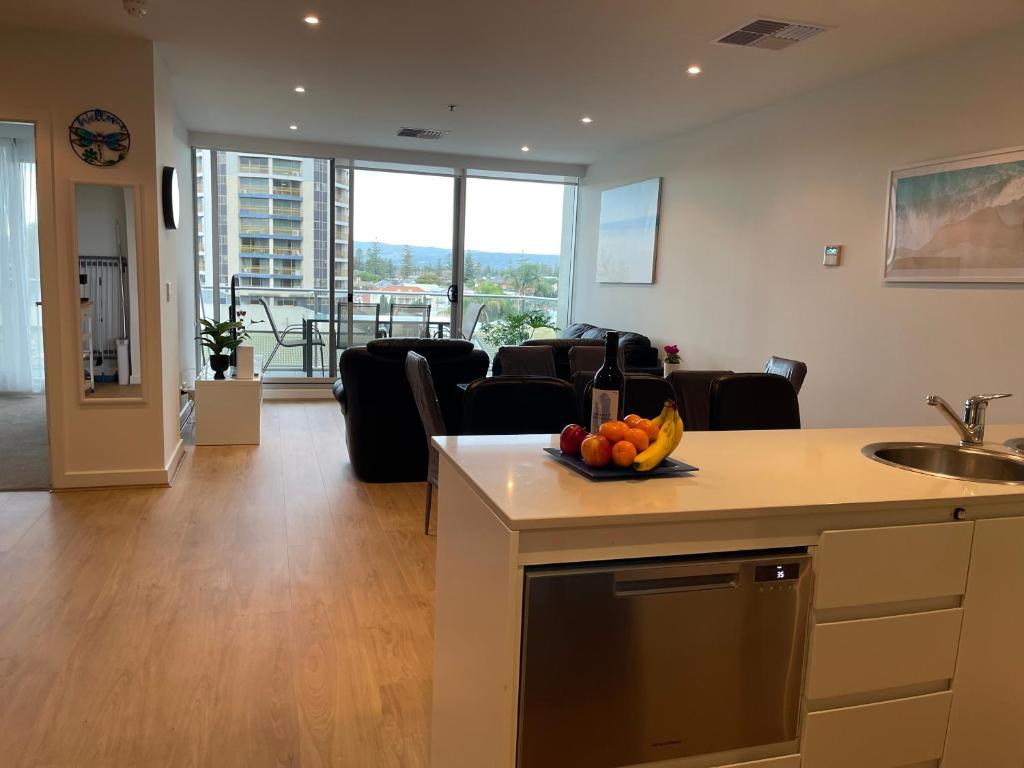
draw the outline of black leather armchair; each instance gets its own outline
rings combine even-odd
[[[345,417],[347,446],[351,463],[358,477],[366,482],[402,482],[423,481],[427,478],[428,455],[426,438],[405,371],[406,353],[413,351],[427,359],[448,434],[459,433],[462,409],[462,394],[457,385],[485,376],[489,362],[487,355],[467,341],[446,339],[390,338],[373,340],[364,347],[351,347],[342,352],[339,363],[340,377],[332,389]]]

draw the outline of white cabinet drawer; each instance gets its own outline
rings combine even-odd
[[[963,611],[959,608],[896,616],[818,624],[814,626],[810,658],[807,671],[806,697],[813,700],[951,679],[954,673]]]
[[[839,608],[960,595],[965,591],[973,528],[969,521],[934,524],[836,531],[827,531],[822,534],[815,564],[816,578],[815,609]]]
[[[802,768],[894,768],[939,759],[942,755],[952,696],[949,691],[879,703],[810,713],[806,716],[802,746]]]

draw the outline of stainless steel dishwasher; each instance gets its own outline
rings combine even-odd
[[[759,746],[796,744],[810,588],[810,559],[805,550],[772,550],[708,557],[663,559],[527,569],[525,583],[517,765],[521,768],[609,768]]]

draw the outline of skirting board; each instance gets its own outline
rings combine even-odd
[[[52,489],[56,492],[86,489],[135,487],[169,487],[184,457],[184,442],[179,439],[171,456],[165,467],[154,469],[99,470],[77,471],[65,472],[63,476],[54,482]]]
[[[263,400],[329,400],[333,397],[331,389],[327,387],[279,387],[268,386],[265,382],[263,389]]]

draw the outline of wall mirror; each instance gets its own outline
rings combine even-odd
[[[75,229],[78,283],[81,324],[82,391],[85,399],[141,398],[142,370],[141,366],[137,219],[137,193],[134,187],[76,183],[74,190]]]

